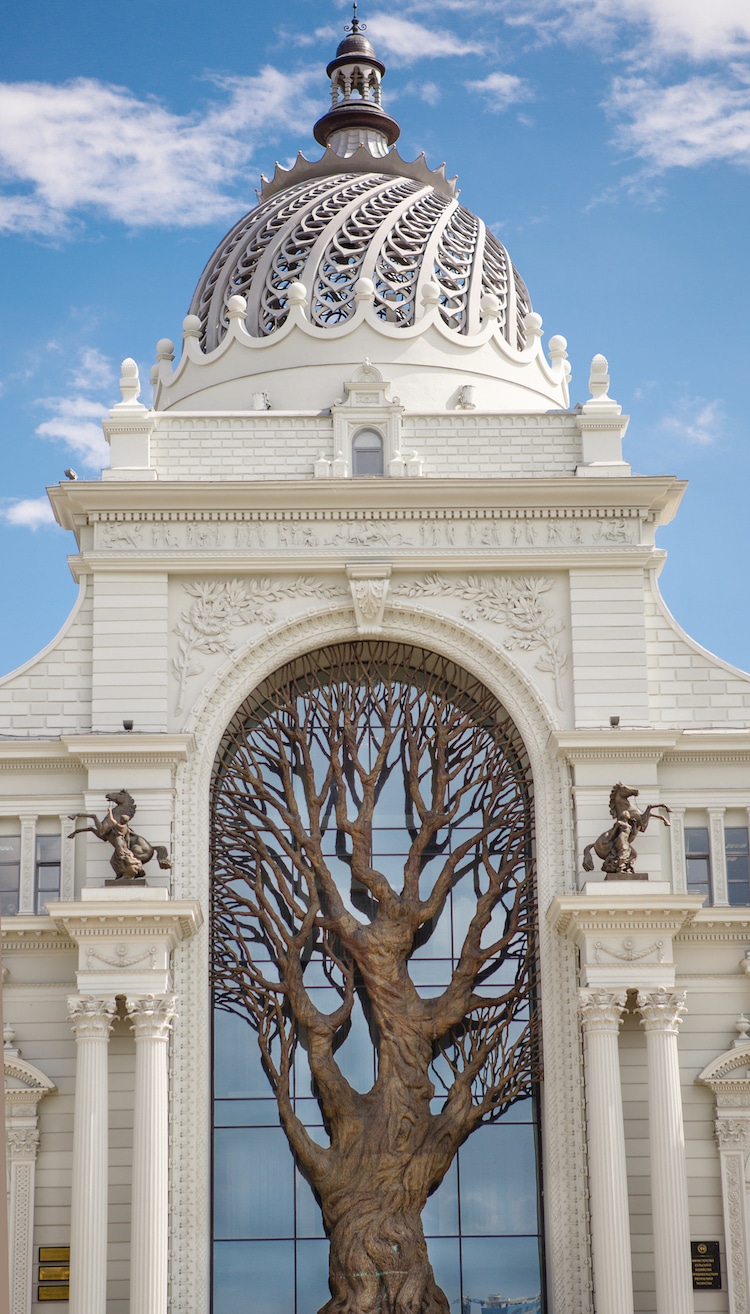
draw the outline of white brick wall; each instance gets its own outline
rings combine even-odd
[[[645,617],[649,663],[649,702],[651,722],[655,725],[691,727],[747,727],[750,717],[750,677],[704,650],[680,630],[668,612],[654,584],[653,591],[647,590],[645,597]]]
[[[205,479],[305,479],[313,476],[313,464],[322,453],[333,456],[333,423],[329,417],[284,417],[261,413],[239,419],[216,417],[208,419],[161,415],[151,441],[151,458],[160,478],[184,480]],[[507,477],[571,475],[581,458],[580,435],[571,415],[494,416],[459,413],[443,416],[406,416],[402,422],[401,449],[416,449],[424,461],[424,473],[432,477]]]
[[[20,668],[0,680],[0,734],[24,736],[81,732],[91,729],[92,607],[91,589],[84,579],[83,593],[62,631],[47,649]]]

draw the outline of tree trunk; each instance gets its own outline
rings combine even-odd
[[[379,1196],[352,1188],[346,1213],[332,1229],[330,1239],[330,1285],[332,1297],[318,1314],[449,1314],[449,1302],[436,1283],[429,1259],[420,1216],[421,1210],[395,1211],[386,1191]]]

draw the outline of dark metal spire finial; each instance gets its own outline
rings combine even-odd
[[[351,24],[347,24],[344,29],[346,33],[355,36],[367,30],[366,25],[358,19],[358,0],[353,0],[353,19]]]

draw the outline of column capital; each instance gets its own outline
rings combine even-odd
[[[641,1014],[641,1023],[647,1032],[660,1032],[677,1035],[683,1016],[687,1011],[685,990],[672,990],[659,988],[648,991],[637,991],[637,1007]]]
[[[600,1032],[609,1032],[618,1035],[622,1020],[622,1015],[626,1005],[627,995],[626,990],[612,990],[589,988],[583,988],[578,990],[578,997],[582,1026],[585,1033]]]
[[[161,996],[149,996],[126,1000],[126,1008],[131,1021],[136,1040],[143,1039],[167,1039],[176,1014],[176,996],[172,994]]]
[[[67,1004],[68,1016],[75,1034],[77,1041],[88,1039],[108,1039],[117,1009],[116,999],[112,997],[106,998],[99,998],[92,996],[74,996],[68,998]]]
[[[32,1161],[36,1159],[40,1141],[40,1134],[37,1127],[9,1127],[6,1136],[7,1151],[9,1160]]]
[[[750,1119],[745,1118],[718,1116],[715,1122],[715,1132],[719,1150],[749,1151],[750,1147]]]

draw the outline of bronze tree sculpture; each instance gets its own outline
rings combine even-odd
[[[216,764],[212,811],[214,989],[219,1006],[244,1016],[257,1034],[262,1060],[292,1152],[318,1197],[330,1245],[330,1300],[320,1314],[448,1314],[448,1300],[433,1279],[420,1214],[468,1134],[529,1095],[537,1078],[537,1016],[532,1006],[534,960],[531,806],[522,746],[512,722],[486,690],[450,662],[420,650],[375,642],[327,649],[290,666],[266,683],[233,719]],[[439,994],[423,998],[410,975],[410,955],[432,935],[452,891],[468,886],[473,891],[468,929],[454,952],[452,979]],[[335,1055],[347,1034],[357,998],[365,1010],[377,1056],[377,1078],[370,1090],[359,1092],[343,1075]],[[400,884],[387,876],[372,857],[373,829],[386,798],[398,798],[406,839]],[[331,1146],[314,1142],[295,1110],[291,1080],[295,1049],[303,1045]],[[322,972],[337,993],[334,1011],[321,1012],[306,984]]]

